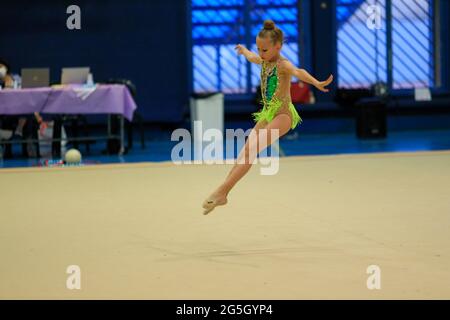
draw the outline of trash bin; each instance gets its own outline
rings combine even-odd
[[[196,94],[191,97],[190,102],[191,129],[191,133],[194,143],[203,148],[204,144],[212,143],[210,141],[204,141],[204,133],[210,129],[216,129],[220,134],[221,141],[223,141],[224,123],[224,97],[223,93],[210,93],[208,94]]]

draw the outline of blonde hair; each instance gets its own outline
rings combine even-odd
[[[260,38],[269,38],[272,44],[274,45],[277,43],[283,44],[284,40],[284,35],[282,30],[278,28],[272,20],[265,20],[264,23],[263,28],[259,31],[258,36]]]

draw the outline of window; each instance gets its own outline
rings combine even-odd
[[[256,87],[259,83],[259,66],[250,64],[243,56],[237,56],[234,48],[239,42],[256,53],[255,38],[265,19],[272,19],[283,31],[285,35],[285,43],[283,47],[283,54],[295,64],[298,64],[299,57],[298,52],[298,17],[297,0],[192,0],[193,76],[194,92],[220,91],[229,94],[242,94],[254,92]]]
[[[368,87],[377,82],[387,82],[386,36],[385,19],[381,19],[381,29],[372,30],[367,27],[367,8],[375,1],[347,0],[337,0],[337,18],[338,28],[337,33],[338,69],[338,86],[345,88]],[[378,1],[382,17],[385,16],[385,1]]]
[[[392,0],[392,41],[393,63],[393,89],[420,87],[434,87],[434,58],[433,23],[432,0],[413,0],[406,1]]]
[[[337,0],[337,21],[338,25],[337,36],[338,60],[338,87],[346,88],[368,87],[377,82],[387,82],[391,76],[393,89],[406,89],[420,87],[435,87],[434,75],[435,70],[434,55],[433,16],[433,0]],[[369,7],[374,8],[375,5],[378,9],[381,16],[380,24],[374,28],[369,28],[368,23],[369,13],[373,13]],[[392,52],[392,71],[388,67],[388,52]],[[388,43],[388,25],[391,30],[391,39]]]

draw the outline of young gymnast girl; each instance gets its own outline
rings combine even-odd
[[[291,101],[290,91],[291,77],[293,76],[304,82],[309,83],[324,92],[329,92],[326,88],[333,80],[332,74],[326,81],[318,81],[305,70],[297,68],[280,54],[284,38],[283,32],[276,26],[272,20],[266,20],[256,39],[258,54],[253,53],[240,44],[236,46],[237,53],[245,56],[248,61],[261,65],[261,90],[263,107],[260,111],[252,114],[256,125],[251,131],[244,147],[241,151],[235,164],[224,181],[203,203],[204,214],[208,214],[217,206],[225,205],[230,191],[236,184],[250,169],[257,154],[262,151],[290,130],[295,128],[302,121]]]

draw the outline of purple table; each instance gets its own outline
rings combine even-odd
[[[120,114],[131,121],[136,105],[126,86],[122,85],[97,85],[94,89],[75,86],[60,88],[46,88],[24,89],[15,90],[9,89],[0,90],[0,115],[31,114],[35,112],[51,114]]]
[[[80,86],[56,87],[12,90],[14,89],[6,89],[0,90],[0,115],[7,115],[30,114],[37,112],[44,114],[118,114],[122,115],[120,139],[121,139],[121,154],[124,150],[123,143],[124,138],[123,121],[123,116],[131,121],[133,116],[134,111],[137,107],[127,87],[123,85],[98,85],[93,88],[88,88]],[[111,137],[110,132],[110,124],[108,120],[108,138]]]

